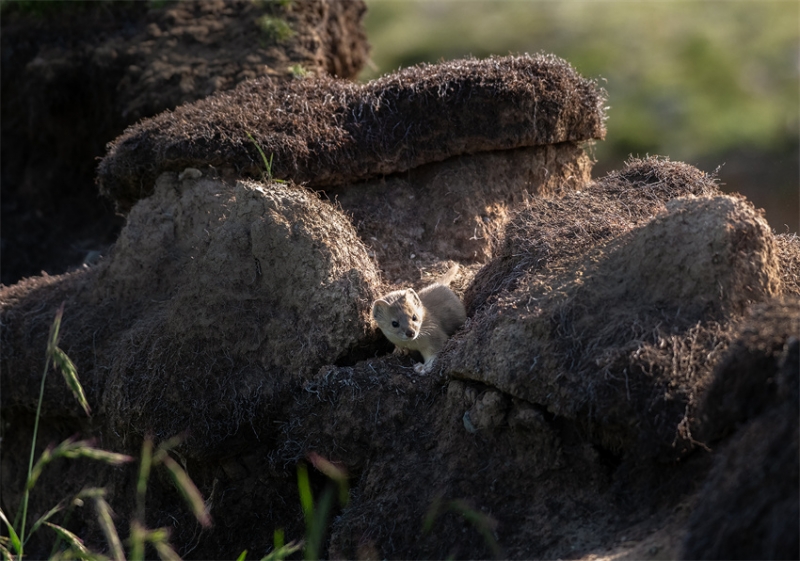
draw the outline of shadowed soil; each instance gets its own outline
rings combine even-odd
[[[124,220],[114,214],[114,205],[98,196],[95,181],[97,160],[104,155],[106,144],[141,119],[233,87],[245,80],[267,75],[278,81],[293,79],[294,73],[329,74],[352,79],[361,69],[369,52],[361,21],[366,8],[360,0],[301,0],[289,4],[243,0],[205,0],[181,2],[36,2],[44,14],[26,12],[10,2],[3,4],[2,25],[2,254],[2,282],[7,285],[44,270],[53,275],[95,260],[115,241]],[[262,17],[287,23],[290,35],[281,39],[266,32],[258,22]]]

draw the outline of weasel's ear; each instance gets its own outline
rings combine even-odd
[[[390,305],[384,300],[378,300],[374,301],[372,308],[372,316],[376,321],[380,321],[386,318]]]
[[[406,297],[409,302],[416,308],[418,308],[422,306],[421,300],[416,292],[412,289],[406,289]]]

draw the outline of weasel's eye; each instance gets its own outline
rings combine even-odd
[[[416,323],[417,319],[416,315],[415,314],[413,317],[412,315],[412,321],[415,321]]]
[[[399,326],[399,325],[398,321],[394,320],[392,321],[392,325],[394,328],[398,328]]]

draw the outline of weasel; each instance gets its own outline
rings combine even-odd
[[[418,351],[423,355],[424,363],[415,365],[415,371],[422,374],[430,372],[437,355],[444,345],[447,339],[461,327],[466,319],[465,309],[458,296],[448,288],[458,271],[458,265],[455,265],[440,279],[421,290],[418,295],[412,288],[392,292],[374,302],[372,308],[372,315],[383,333],[396,346]]]

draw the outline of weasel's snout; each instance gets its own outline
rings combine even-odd
[[[416,337],[416,333],[412,330],[407,330],[406,332],[406,336],[410,339],[412,339]]]

